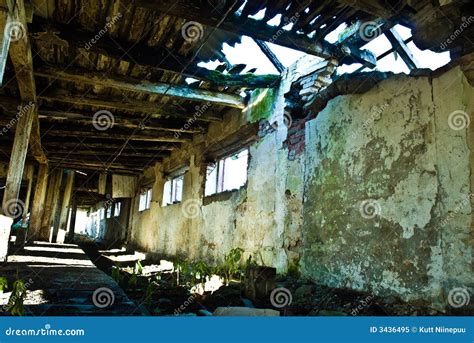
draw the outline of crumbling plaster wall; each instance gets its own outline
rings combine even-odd
[[[472,123],[468,129],[455,130],[449,126],[449,115],[457,110],[472,115],[474,109],[472,105],[473,90],[458,66],[438,76],[411,77],[400,75],[385,80],[368,92],[360,95],[344,95],[331,100],[323,111],[306,125],[305,180],[303,237],[304,251],[301,265],[304,274],[319,282],[333,286],[372,291],[378,295],[396,294],[409,301],[424,300],[444,308],[448,291],[455,287],[472,287],[472,192]]]
[[[196,136],[191,144],[184,145],[161,164],[147,170],[138,183],[142,184],[151,178],[155,180],[153,186],[153,199],[150,210],[138,212],[138,196],[134,198],[131,214],[131,245],[163,256],[179,256],[190,260],[201,259],[218,264],[231,249],[239,247],[245,250],[245,259],[251,254],[258,263],[275,267],[281,272],[286,272],[289,263],[297,264],[299,259],[303,179],[303,158],[288,161],[288,152],[284,145],[287,133],[284,117],[284,95],[289,89],[291,84],[307,66],[304,62],[287,70],[278,89],[255,91],[242,115],[237,111],[231,111],[225,115],[222,123],[211,124],[207,134]],[[254,122],[267,123],[269,130],[249,148],[248,182],[241,189],[214,196],[204,201],[205,165],[203,161],[209,147],[236,132],[244,126]],[[164,175],[184,165],[190,166],[184,177],[183,199],[181,203],[162,207]]]

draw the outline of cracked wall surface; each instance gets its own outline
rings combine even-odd
[[[378,295],[394,294],[413,302],[420,301],[445,307],[447,292],[454,287],[472,287],[472,237],[470,152],[467,129],[455,130],[449,126],[449,115],[455,111],[471,114],[473,89],[469,86],[460,68],[456,67],[437,77],[412,77],[399,75],[385,80],[368,92],[360,95],[344,95],[331,100],[317,118],[306,124],[305,179],[305,199],[303,207],[303,237],[304,251],[301,265],[305,275],[328,285],[371,291]],[[458,206],[464,200],[465,206]]]

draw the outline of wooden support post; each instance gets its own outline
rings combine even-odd
[[[77,213],[77,200],[75,196],[74,195],[72,199],[71,212],[69,230],[67,236],[67,241],[68,243],[73,242],[74,238],[75,230],[76,219]]]
[[[60,209],[59,218],[59,224],[53,233],[53,242],[64,243],[64,239],[67,227],[67,222],[70,205],[70,202],[72,194],[75,173],[71,170],[68,170],[64,192],[62,202]],[[59,230],[63,231],[60,235]]]
[[[106,186],[107,174],[105,173],[100,173],[98,183],[98,194],[105,195],[106,193]]]
[[[22,214],[23,208],[23,204],[18,201],[24,166],[28,148],[28,143],[33,121],[35,105],[29,104],[24,106],[20,112],[18,121],[15,130],[15,136],[8,169],[5,192],[4,194],[2,207],[6,215],[11,215],[12,217],[16,217]]]
[[[27,218],[29,210],[29,206],[31,194],[33,178],[34,170],[34,166],[30,165],[25,169],[24,175],[27,180],[28,180],[28,184],[26,197],[24,203],[24,207],[21,226],[17,229],[15,243],[15,250],[19,250],[23,249],[25,243],[28,226]]]
[[[411,52],[409,48],[402,38],[398,33],[395,28],[391,28],[391,29],[385,32],[385,35],[390,42],[397,53],[398,53],[410,70],[418,69],[419,64]]]
[[[0,86],[3,86],[3,81],[4,73],[7,61],[9,46],[10,46],[11,36],[9,30],[9,26],[10,16],[8,12],[0,9]]]
[[[28,144],[34,116],[34,110],[35,106],[31,104],[22,108],[15,130],[15,136],[8,169],[6,184],[3,200],[2,211],[7,217],[16,218],[20,217],[23,213],[24,209],[24,204],[18,199],[21,185],[24,166],[28,148]],[[8,252],[8,243],[5,251],[5,245],[0,245],[0,262],[6,261],[6,259]],[[8,241],[10,234],[10,229],[6,229],[5,233]]]
[[[48,173],[49,169],[47,164],[40,165],[37,177],[34,199],[30,216],[29,231],[28,229],[27,241],[30,242],[34,241],[38,236],[40,232],[42,219],[45,206],[46,194],[48,182]]]
[[[40,233],[37,240],[49,241],[51,233],[51,228],[53,224],[55,211],[57,207],[62,177],[63,172],[62,169],[55,169],[50,175],[49,180],[48,191],[44,211],[42,220]]]
[[[261,50],[275,67],[280,74],[285,70],[285,67],[283,66],[278,58],[269,47],[266,42],[256,39],[255,41]]]

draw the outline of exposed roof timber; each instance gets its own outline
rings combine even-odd
[[[69,155],[58,155],[53,152],[48,154],[48,158],[56,160],[60,160],[62,159],[67,162],[101,163],[106,166],[112,160],[112,156],[100,156],[92,154],[88,156],[71,154]],[[124,165],[134,167],[138,167],[149,164],[162,161],[162,157],[159,156],[155,156],[151,158],[145,158],[137,157],[133,158],[129,157],[121,157],[114,160],[114,163],[118,163]]]
[[[50,163],[52,167],[57,167],[73,169],[84,170],[92,170],[96,171],[101,170],[118,171],[132,174],[136,174],[140,173],[143,169],[135,166],[129,166],[117,163],[113,163],[107,168],[103,163],[81,162],[72,162],[66,161],[62,159],[51,159],[51,163]]]
[[[111,97],[106,97],[82,96],[70,93],[67,90],[57,89],[50,92],[43,93],[39,97],[40,99],[84,106],[94,106],[104,109],[126,111],[138,113],[146,113],[151,115],[151,118],[173,117],[183,119],[188,119],[193,118],[194,113],[189,109],[190,113],[186,113],[186,109],[176,105],[156,103],[153,102],[129,99],[125,101],[123,98]],[[212,122],[221,121],[220,117],[213,115],[207,115],[200,113],[199,120]],[[195,110],[193,111],[197,113],[199,111]]]
[[[344,58],[347,51],[335,45],[329,43],[324,40],[317,41],[306,36],[287,31],[280,28],[267,25],[265,21],[248,18],[242,19],[238,14],[231,14],[221,23],[223,14],[218,11],[211,12],[199,6],[200,2],[195,2],[187,0],[136,0],[137,5],[146,8],[189,20],[195,21],[208,26],[218,28],[235,34],[246,35],[253,38],[283,46],[323,58],[335,57],[339,59]],[[374,58],[365,59],[371,53],[365,54],[358,53],[353,56],[351,60],[369,66],[373,64]]]
[[[133,141],[163,142],[173,143],[178,141],[178,143],[183,142],[190,141],[192,136],[183,134],[176,138],[175,135],[165,135],[163,134],[159,135],[154,132],[152,134],[143,132],[136,133],[132,135],[131,134],[119,133],[111,132],[111,129],[104,131],[63,130],[52,129],[46,131],[45,134],[49,136],[66,137],[76,136],[74,137],[105,139],[125,140],[129,139]]]
[[[141,118],[131,118],[128,116],[119,115],[115,114],[113,126],[127,128],[131,129],[140,128],[144,130],[155,131],[181,132],[184,133],[202,133],[206,131],[199,125],[195,125],[192,127],[185,129],[184,127],[185,121],[180,126],[172,123],[168,120],[163,121],[149,118],[143,126],[141,122]],[[74,113],[42,109],[39,115],[40,121],[45,122],[62,123],[66,122],[86,126],[90,126],[94,123],[92,113],[87,114],[83,113]]]
[[[392,7],[388,1],[372,0],[356,0],[358,1],[350,0],[337,0],[338,3],[344,4],[373,15],[377,17],[385,18],[389,18],[396,14],[392,9]],[[397,6],[401,6],[401,4]]]
[[[203,80],[219,86],[230,87],[264,88],[273,87],[279,84],[279,75],[230,74],[227,74],[197,66],[198,61],[194,61],[177,56],[169,53],[167,49],[160,49],[152,48],[144,44],[131,43],[118,39],[111,40],[108,36],[105,36],[88,48],[88,51],[98,53],[119,60],[126,61],[131,63],[177,73],[181,73],[185,76]],[[35,23],[32,28],[33,38],[40,39],[41,35],[45,33],[41,26],[47,27],[52,31],[47,34],[56,35],[58,39],[51,42],[53,44],[62,41],[70,47],[68,48],[84,49],[93,38],[95,34],[78,30],[72,30],[71,26],[53,26],[48,22],[35,18]]]
[[[0,86],[4,85],[3,84],[3,79],[6,65],[8,56],[8,51],[10,44],[11,38],[11,34],[4,34],[6,27],[7,23],[11,22],[11,16],[9,12],[5,9],[0,8]]]
[[[399,54],[410,70],[413,70],[419,68],[419,64],[402,38],[394,28],[392,28],[384,33],[390,42],[395,51]]]
[[[103,149],[117,149],[112,154],[118,150],[120,150],[123,145],[122,141],[115,143],[117,144],[100,142],[101,143],[94,142],[80,141],[76,142],[66,141],[53,141],[49,140],[49,137],[45,137],[45,141],[44,144],[47,149],[65,148],[76,149],[90,149],[96,151]],[[145,146],[136,146],[137,142],[133,142],[127,146],[124,150],[130,149],[130,151],[136,151],[139,153],[142,151],[150,152],[165,151],[173,151],[177,149],[176,142],[172,145],[149,144],[149,143]]]
[[[117,151],[110,151],[96,150],[92,151],[88,150],[51,150],[46,154],[51,155],[86,156],[94,155],[99,156],[112,156]],[[151,153],[129,152],[123,152],[119,155],[122,157],[138,158],[149,159],[169,157],[170,153],[167,151],[163,151],[161,152]]]
[[[255,40],[254,40],[261,50],[270,61],[275,67],[279,73],[283,72],[285,68],[281,63],[278,58],[269,47],[266,42],[257,39]]]
[[[14,68],[16,78],[22,101],[26,103],[32,102],[35,105],[37,101],[36,96],[36,89],[33,72],[33,59],[28,35],[24,34],[20,39],[10,42],[9,53],[10,59]],[[37,114],[37,106],[35,106],[35,111],[33,114],[33,123],[29,140],[29,148],[36,160],[41,163],[46,163],[47,159],[42,149],[39,122]],[[24,0],[16,0],[14,4],[12,0],[0,0],[0,7],[6,8],[10,8],[11,19],[19,25],[26,33],[27,27]]]
[[[129,77],[107,76],[107,74],[102,72],[92,72],[85,69],[74,68],[74,69],[43,67],[35,70],[35,75],[38,76],[67,81],[84,83],[97,85],[125,91],[130,91],[142,93],[155,94],[181,98],[188,100],[204,102],[238,108],[244,108],[245,104],[244,99],[238,95],[221,92],[216,92],[203,89],[199,89],[163,83],[153,83],[146,81],[134,79]]]

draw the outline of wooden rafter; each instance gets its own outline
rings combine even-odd
[[[142,93],[163,95],[195,101],[204,102],[238,108],[245,108],[245,101],[238,95],[221,92],[216,92],[203,89],[199,89],[163,83],[152,83],[147,81],[139,80],[127,77],[109,76],[100,72],[92,72],[85,69],[66,69],[46,67],[42,67],[35,71],[35,75],[38,76],[67,81],[99,85],[106,87],[124,91],[130,91]]]

